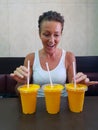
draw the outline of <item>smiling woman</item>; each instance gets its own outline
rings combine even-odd
[[[60,23],[59,22],[51,21],[44,21],[42,24],[42,28],[40,34],[40,38],[42,41],[43,46],[45,50],[46,52],[47,50],[47,53],[53,54],[53,51],[55,51],[55,49],[59,43],[61,36],[61,31],[62,27]]]
[[[79,83],[90,84],[90,82],[86,75],[82,73],[77,73],[73,78],[73,62],[76,62],[74,54],[71,52],[67,52],[64,50],[60,48],[58,48],[58,45],[60,41],[62,34],[64,23],[64,17],[59,13],[55,11],[47,11],[49,12],[44,12],[39,18],[38,22],[39,32],[39,36],[42,42],[43,47],[41,50],[31,53],[27,55],[24,62],[24,66],[21,66],[17,68],[16,69],[11,75],[14,79],[18,81],[17,87],[18,85],[19,87],[20,83],[22,84],[26,83],[28,74],[29,73],[27,67],[28,60],[30,60],[30,79],[32,76],[33,80],[32,80],[34,84],[38,84],[41,86],[44,84],[49,84],[49,80],[48,73],[46,65],[46,61],[48,63],[50,71],[51,76],[53,83],[59,84],[63,84],[63,86],[66,82],[66,80],[67,78],[70,83],[71,81],[72,83],[73,79],[76,79],[76,83]],[[40,89],[39,94],[39,96],[44,96],[43,93],[42,89]],[[66,90],[63,91],[63,96],[65,96],[67,95]]]

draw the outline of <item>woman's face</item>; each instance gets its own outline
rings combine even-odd
[[[50,54],[53,54],[51,53],[55,52],[56,48],[59,43],[61,37],[62,31],[62,27],[60,22],[50,21],[43,21],[43,23],[41,25],[41,30],[39,36],[40,34],[40,38],[42,41],[43,47],[45,51],[46,52]]]

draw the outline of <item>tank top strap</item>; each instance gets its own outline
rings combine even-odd
[[[60,62],[60,64],[63,63],[65,64],[65,60],[66,52],[63,48],[62,50],[62,54]]]
[[[62,50],[62,54],[65,61],[66,52],[63,48]]]
[[[39,56],[38,49],[37,51],[36,49],[35,54],[34,60],[33,69],[37,67],[35,66],[40,66]]]

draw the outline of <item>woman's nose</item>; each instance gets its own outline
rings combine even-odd
[[[50,42],[54,42],[55,39],[54,36],[51,36],[49,39]]]

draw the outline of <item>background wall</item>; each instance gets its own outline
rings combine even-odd
[[[63,14],[65,18],[65,25],[62,38],[61,40],[60,47],[64,48],[65,50],[69,50],[74,52],[75,54],[80,56],[83,55],[98,55],[98,42],[97,44],[98,38],[98,0],[0,0],[0,57],[18,57],[25,56],[30,52],[34,51],[37,49],[41,48],[41,42],[38,35],[38,25],[37,23],[39,15],[43,13],[45,11],[51,10],[55,10]]]

